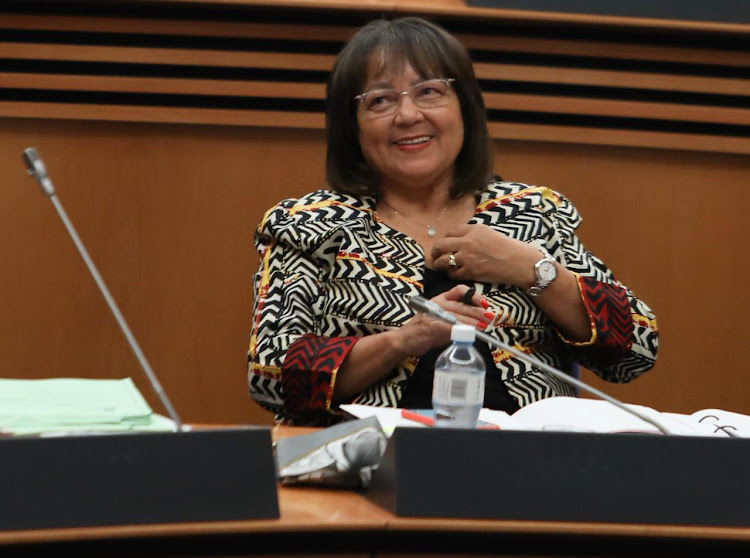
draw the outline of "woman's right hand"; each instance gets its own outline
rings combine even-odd
[[[418,313],[398,330],[400,347],[405,356],[420,357],[430,349],[446,345],[450,342],[451,324],[426,314]],[[481,295],[474,293],[470,301],[463,302],[462,299],[469,289],[466,285],[459,285],[432,298],[431,301],[457,317],[460,322],[484,329],[494,318],[494,313],[483,307]]]
[[[353,347],[339,368],[332,398],[334,405],[350,400],[399,364],[411,357],[420,357],[432,348],[444,346],[450,342],[451,324],[425,314],[418,313],[400,328],[362,337]],[[486,309],[487,304],[478,293],[465,299],[466,292],[470,289],[465,285],[459,285],[431,299],[431,301],[447,311],[456,315],[460,321],[484,329],[494,318],[494,313]]]

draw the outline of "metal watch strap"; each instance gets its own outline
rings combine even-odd
[[[536,297],[542,294],[542,293],[556,277],[556,275],[549,280],[545,281],[539,275],[538,271],[541,265],[547,262],[551,263],[553,265],[555,264],[555,260],[549,253],[542,249],[539,249],[543,256],[535,265],[534,268],[537,279],[536,284],[529,288],[526,292],[530,297]]]

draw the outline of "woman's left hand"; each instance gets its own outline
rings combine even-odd
[[[434,266],[447,272],[450,277],[460,280],[472,280],[481,282],[514,285],[527,288],[535,283],[534,265],[541,258],[539,250],[532,245],[509,237],[482,224],[452,226],[444,236],[434,243],[431,253]]]
[[[540,251],[534,245],[513,239],[485,225],[459,225],[448,230],[444,237],[435,242],[431,253],[434,267],[444,270],[454,279],[519,286],[526,291],[536,283],[535,265],[541,258]],[[592,336],[590,319],[583,303],[576,276],[558,264],[559,277],[544,291],[553,295],[544,295],[534,299],[534,303],[552,320],[568,339],[578,341],[588,341]]]

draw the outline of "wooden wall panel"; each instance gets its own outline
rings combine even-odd
[[[60,4],[31,1],[0,6],[0,117],[84,118],[103,120],[154,121],[156,110],[168,122],[323,128],[324,87],[336,52],[359,25],[378,15],[425,14],[454,32],[470,50],[486,99],[491,131],[496,138],[554,141],[563,136],[571,143],[641,146],[643,137],[651,147],[750,154],[750,25],[740,25],[582,16],[468,8],[459,0],[383,1],[365,3],[349,1],[321,2],[239,0],[235,2],[67,2]]]
[[[36,377],[58,376],[133,377],[154,407],[159,408],[115,322],[52,207],[25,172],[20,153],[26,146],[36,146],[47,165],[59,196],[151,364],[181,415],[190,422],[264,422],[270,417],[257,410],[247,394],[245,356],[248,342],[251,307],[251,276],[258,264],[251,237],[265,210],[283,197],[301,194],[322,184],[324,154],[321,133],[277,129],[2,119],[0,123],[0,252],[7,258],[0,275],[4,303],[0,318],[0,336],[3,340],[3,376]]]
[[[638,381],[622,386],[596,384],[626,401],[682,412],[712,405],[750,414],[750,381],[746,379],[748,298],[743,244],[750,175],[748,30],[739,27],[618,23],[498,12],[480,19],[464,12],[456,2],[381,0],[360,11],[353,2],[337,1],[332,12],[301,1],[215,3],[190,9],[179,3],[128,3],[128,14],[101,3],[76,2],[77,10],[54,9],[61,3],[9,2],[0,7],[0,250],[7,262],[0,270],[3,377],[62,376],[133,377],[156,410],[158,405],[105,304],[50,205],[26,175],[19,155],[26,146],[35,145],[48,165],[60,197],[160,379],[186,422],[270,422],[247,394],[245,361],[251,308],[251,277],[258,264],[251,233],[265,210],[278,200],[323,186],[324,153],[322,87],[336,51],[355,26],[371,17],[375,6],[392,13],[432,13],[470,47],[490,108],[490,126],[497,145],[496,170],[509,179],[548,185],[568,195],[585,217],[580,236],[657,312],[663,341],[656,368]]]
[[[25,174],[20,155],[23,148],[35,144],[47,163],[59,195],[161,381],[185,420],[197,422],[267,422],[271,419],[248,399],[245,377],[245,360],[251,305],[251,276],[258,263],[252,244],[252,230],[268,207],[282,198],[299,195],[323,184],[324,141],[320,131],[225,127],[0,119],[0,251],[8,259],[0,274],[0,290],[6,299],[0,318],[4,376],[38,377],[64,375],[103,377],[133,376],[155,407],[159,408],[122,336],[49,203]],[[621,386],[596,382],[587,372],[585,378],[626,401],[684,412],[712,405],[750,414],[750,385],[745,364],[750,357],[745,316],[750,312],[750,299],[744,279],[750,271],[743,249],[750,165],[746,157],[726,154],[692,154],[676,151],[512,141],[497,142],[496,170],[510,179],[548,185],[568,195],[585,217],[580,233],[586,245],[604,259],[630,287],[656,310],[663,340],[656,368],[635,382]]]
[[[719,407],[750,414],[750,382],[746,363],[750,358],[750,344],[745,342],[750,301],[746,278],[750,272],[750,262],[744,256],[746,209],[750,203],[750,161],[742,155],[692,154],[676,151],[582,146],[525,142],[498,142],[496,169],[509,179],[548,185],[561,191],[574,202],[585,220],[579,232],[586,247],[603,258],[620,279],[651,305],[656,313],[661,334],[659,355],[655,369],[633,382],[622,385],[606,384],[585,371],[583,379],[623,400],[677,412],[691,412],[702,408]]]

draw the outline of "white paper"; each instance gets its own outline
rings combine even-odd
[[[503,430],[587,432],[598,433],[661,433],[660,429],[648,422],[607,401],[586,398],[564,397],[551,397],[535,402],[520,409],[511,415],[505,412],[483,408],[480,412],[480,420],[497,426]],[[649,407],[630,404],[624,405],[656,421],[673,435],[729,437],[720,427],[732,430],[733,434],[743,437],[750,437],[750,416],[716,409],[705,409],[689,415],[661,412]],[[388,436],[396,427],[424,427],[423,424],[401,417],[401,409],[351,404],[340,407],[358,418],[376,416]]]
[[[379,407],[357,404],[345,404],[338,407],[358,418],[364,418],[376,416],[383,430],[389,437],[396,427],[425,427],[425,425],[402,417],[401,414],[402,408]]]

